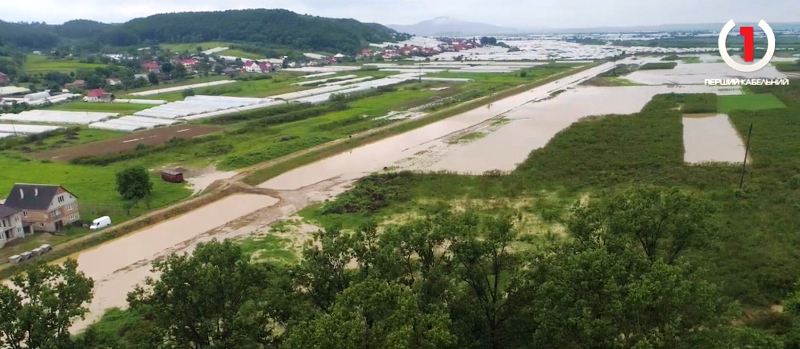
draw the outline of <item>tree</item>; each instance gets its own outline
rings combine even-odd
[[[715,229],[713,222],[713,210],[707,201],[687,192],[672,188],[668,189],[649,186],[636,186],[629,189],[615,193],[606,198],[576,207],[570,224],[570,230],[581,242],[594,243],[591,239],[598,238],[610,241],[618,239],[620,243],[638,245],[640,250],[651,262],[660,259],[668,263],[674,263],[679,256],[688,249],[704,246],[713,240]]]
[[[174,71],[172,75],[172,77],[178,79],[182,79],[186,77],[188,73],[186,68],[183,64],[179,63],[174,66]]]
[[[439,308],[432,312],[421,309],[414,291],[407,286],[371,279],[353,285],[341,293],[329,313],[322,313],[312,320],[291,329],[282,348],[350,348],[354,349],[385,348],[445,348],[455,343],[455,337],[450,331],[450,320],[444,308]]]
[[[269,293],[272,271],[267,265],[250,263],[249,257],[243,254],[240,248],[229,241],[214,242],[199,245],[192,255],[172,255],[161,261],[154,262],[153,269],[161,275],[159,279],[147,278],[144,287],[138,287],[128,295],[128,302],[133,310],[139,312],[156,324],[158,335],[168,347],[187,348],[247,348],[271,345],[274,340],[272,330],[276,323],[274,315],[278,313],[264,295]]]
[[[532,321],[527,331],[520,331],[521,336],[542,347],[581,348],[691,348],[698,339],[716,338],[722,330],[728,327],[733,315],[733,304],[722,296],[716,286],[705,280],[704,274],[683,261],[668,264],[661,260],[651,261],[638,250],[611,247],[598,238],[594,244],[576,243],[541,253],[530,261],[530,273],[522,290],[529,298],[519,312]]]
[[[74,320],[83,317],[88,310],[85,306],[92,298],[93,281],[77,270],[77,263],[70,259],[62,265],[39,264],[11,278],[12,288],[0,283],[0,347],[17,349],[26,348],[68,348],[72,343],[69,328]]]
[[[171,73],[175,70],[175,66],[171,63],[170,62],[166,62],[161,65],[161,70],[164,74],[171,75]]]
[[[159,84],[159,80],[158,75],[154,72],[150,72],[147,76],[149,82],[153,85],[157,85]]]
[[[117,173],[116,176],[117,192],[126,200],[133,201],[143,199],[149,196],[152,192],[152,184],[148,173],[146,169],[140,166],[128,168]]]
[[[451,228],[454,232],[449,250],[452,255],[455,274],[466,287],[467,292],[462,293],[456,303],[462,306],[458,309],[465,315],[464,319],[473,318],[477,320],[476,324],[469,326],[472,330],[481,334],[479,339],[482,347],[493,348],[504,348],[508,346],[506,342],[508,321],[514,311],[514,304],[517,300],[520,264],[517,255],[512,253],[511,246],[516,236],[511,218],[505,217],[480,219],[466,215],[453,219]]]

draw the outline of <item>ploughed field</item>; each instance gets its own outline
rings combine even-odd
[[[205,125],[177,125],[138,132],[98,142],[70,147],[43,151],[32,154],[33,157],[47,160],[68,162],[73,159],[90,156],[99,156],[113,154],[135,150],[137,146],[143,145],[154,146],[163,145],[174,138],[181,139],[189,139],[209,134],[221,130],[221,127]]]

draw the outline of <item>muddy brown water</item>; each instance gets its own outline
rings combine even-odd
[[[527,91],[425,126],[408,132],[371,143],[290,171],[258,185],[265,188],[288,190],[299,188],[333,178],[352,180],[382,169],[392,167],[394,163],[414,155],[443,138],[496,117],[522,105],[547,98],[554,92],[571,87],[613,67],[615,63],[606,63],[543,85]]]
[[[69,257],[76,259],[79,265],[79,270],[95,280],[94,295],[89,307],[87,318],[74,324],[72,330],[80,330],[90,323],[100,318],[106,309],[113,307],[125,307],[127,293],[151,274],[150,269],[152,261],[175,252],[189,252],[196,244],[196,239],[219,227],[262,208],[276,204],[278,199],[265,195],[249,194],[235,194],[174,218],[110,241],[93,248],[75,254]]]
[[[744,160],[745,148],[744,141],[725,114],[710,115],[686,115],[682,120],[683,125],[684,161],[691,164],[710,163],[714,162],[721,163],[740,163]]]

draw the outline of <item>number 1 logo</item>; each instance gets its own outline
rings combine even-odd
[[[767,50],[764,56],[759,62],[752,64],[742,64],[735,61],[727,52],[727,38],[729,33],[736,25],[733,20],[729,20],[724,26],[721,31],[718,40],[718,46],[720,54],[724,62],[732,68],[741,72],[754,72],[766,66],[773,57],[775,49],[775,36],[770,26],[762,19],[758,24],[767,37]],[[754,56],[755,47],[754,38],[754,27],[750,26],[741,26],[738,34],[743,37],[744,41],[743,54],[743,60],[746,62],[754,62]]]

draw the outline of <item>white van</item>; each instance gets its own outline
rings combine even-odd
[[[111,225],[112,224],[111,220],[109,216],[103,216],[92,221],[92,223],[90,227],[88,227],[92,230],[97,230],[102,229]]]

